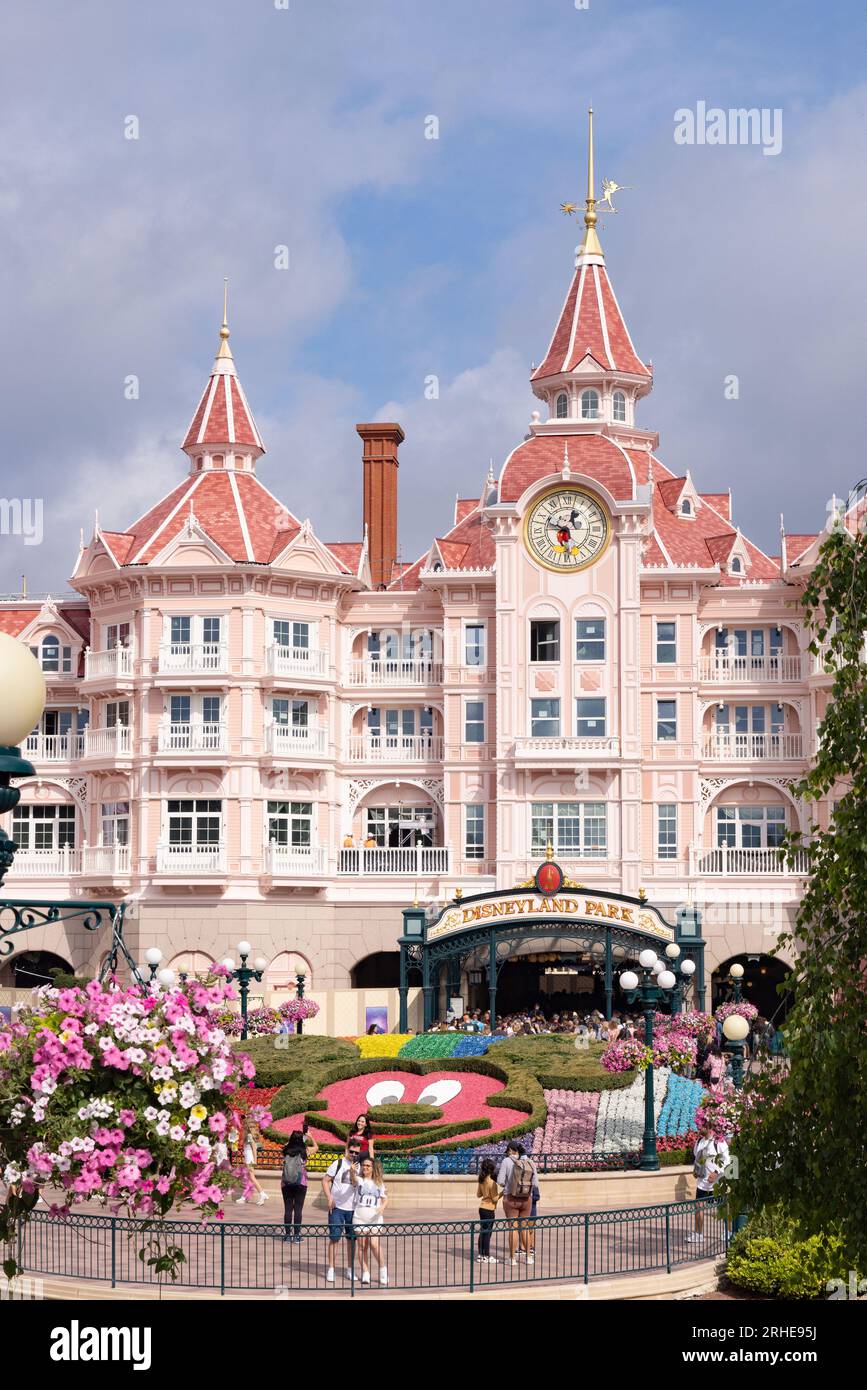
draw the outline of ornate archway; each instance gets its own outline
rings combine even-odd
[[[705,1008],[704,953],[699,911],[688,906],[678,910],[676,924],[669,923],[645,898],[590,890],[569,879],[549,855],[531,880],[512,889],[464,898],[461,892],[437,914],[417,906],[403,910],[404,930],[400,942],[400,984],[401,1030],[405,1030],[410,972],[421,974],[424,1002],[424,1027],[429,1028],[437,1016],[441,979],[445,977],[446,995],[459,994],[462,972],[470,959],[485,961],[492,1030],[497,1016],[497,987],[500,971],[518,944],[557,942],[556,952],[598,952],[603,970],[606,1017],[611,1017],[614,997],[614,970],[617,953],[630,957],[649,947],[659,951],[676,944],[680,953],[672,964],[679,981],[672,1007],[680,1006],[686,977],[680,975],[680,966],[686,958],[695,962],[693,982],[697,1007]]]

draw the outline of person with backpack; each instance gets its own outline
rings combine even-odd
[[[361,1154],[360,1141],[356,1136],[349,1136],[343,1157],[335,1160],[329,1167],[322,1180],[323,1191],[328,1205],[328,1225],[329,1251],[326,1282],[332,1285],[335,1281],[334,1259],[337,1247],[344,1235],[348,1243],[346,1277],[351,1280],[353,1276],[355,1252],[355,1232],[353,1223],[356,1191],[359,1179],[359,1169]]]
[[[291,1133],[283,1151],[281,1184],[284,1206],[284,1242],[289,1243],[300,1243],[302,1239],[301,1230],[303,1209],[308,1187],[307,1160],[308,1149],[314,1153],[317,1148],[315,1141],[305,1131],[297,1130]]]
[[[515,1266],[522,1255],[530,1265],[534,1262],[534,1253],[528,1248],[528,1231],[527,1224],[532,1210],[534,1186],[538,1186],[538,1173],[535,1165],[521,1144],[513,1140],[507,1145],[506,1154],[497,1175],[497,1182],[503,1191],[503,1203],[504,1215],[508,1222],[510,1263]]]

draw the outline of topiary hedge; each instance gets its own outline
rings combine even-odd
[[[411,1102],[396,1102],[371,1107],[368,1112],[375,1131],[380,1130],[387,1126],[433,1121],[442,1118],[442,1109],[434,1105]]]
[[[287,1085],[300,1080],[314,1069],[328,1063],[360,1059],[358,1049],[354,1043],[326,1036],[279,1034],[258,1037],[232,1043],[234,1050],[248,1054],[256,1067],[256,1085],[262,1087]]]

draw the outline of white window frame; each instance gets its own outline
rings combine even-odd
[[[485,803],[473,803],[465,806],[464,829],[464,855],[467,860],[477,861],[485,859],[486,813]]]
[[[575,698],[575,722],[576,738],[603,738],[608,736],[608,717],[607,696],[583,696]],[[579,707],[591,703],[602,703],[602,714],[579,714]],[[601,721],[602,729],[588,726],[597,724]],[[586,728],[581,727],[588,724]]]
[[[659,665],[671,666],[677,664],[678,628],[677,618],[656,618],[655,623],[655,637],[654,664]],[[674,637],[670,639],[660,637],[660,629],[664,626],[674,627]],[[670,659],[660,657],[660,647],[673,647],[673,653]]]
[[[531,738],[557,738],[562,737],[562,699],[557,696],[537,696],[531,698],[529,704],[529,733]],[[557,713],[549,716],[535,715],[532,707],[537,704],[549,704],[557,706]],[[555,732],[537,732],[535,728],[536,723],[554,723],[558,724]]]
[[[297,801],[290,799],[268,799],[265,803],[265,840],[267,845],[273,845],[291,850],[306,850],[313,848],[315,836],[316,802],[311,801]],[[281,840],[273,831],[280,825],[285,825],[286,840]],[[270,809],[282,806],[289,808],[284,812]],[[296,839],[296,827],[300,833]],[[301,832],[306,832],[306,840]]]
[[[462,626],[462,666],[472,669],[484,669],[487,665],[487,622],[465,621]],[[478,632],[481,636],[478,643],[479,661],[469,660],[468,637],[470,631]]]
[[[575,662],[582,665],[595,665],[600,666],[606,663],[607,655],[607,619],[603,616],[584,615],[575,617]],[[579,645],[580,641],[589,642],[602,642],[602,656],[586,658],[579,655]],[[602,631],[601,637],[586,637],[582,639],[579,635],[579,624],[589,624],[591,623],[601,625]]]
[[[534,857],[545,853],[548,838],[551,843],[555,854],[568,858],[606,859],[609,853],[607,827],[608,804],[604,801],[556,801],[531,801],[530,806],[530,854]],[[540,839],[534,836],[534,823],[547,818],[546,813],[537,814],[537,808],[550,807],[550,833],[545,836],[546,844],[541,844]],[[566,821],[578,823],[577,848],[572,837],[568,843],[562,832]],[[601,821],[601,836],[598,830]]]
[[[656,809],[656,852],[658,860],[674,860],[678,859],[679,841],[679,823],[678,803],[658,803]]]
[[[487,716],[486,701],[484,697],[478,698],[465,698],[463,704],[463,743],[469,746],[477,746],[485,744],[487,740],[486,729],[486,720]],[[481,718],[470,719],[469,712],[471,704],[481,707]],[[481,736],[473,739],[469,736],[471,728],[475,729],[480,728]]]
[[[658,743],[676,743],[678,738],[678,702],[676,697],[656,698],[655,705],[655,730],[654,741]],[[662,705],[672,705],[674,709],[673,721],[669,716],[663,716],[660,711]],[[674,724],[672,734],[664,734],[660,732],[662,725]]]
[[[559,618],[540,618],[529,618],[529,660],[532,665],[554,666],[560,664],[562,649],[562,625]],[[534,624],[544,623],[551,625],[555,628],[554,643],[556,647],[556,657],[538,656],[533,657],[533,634]]]

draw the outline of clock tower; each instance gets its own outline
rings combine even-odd
[[[591,111],[584,240],[577,251],[573,278],[544,360],[531,375],[531,386],[547,412],[534,412],[526,439],[510,454],[502,470],[496,502],[485,509],[496,542],[498,686],[497,699],[498,831],[500,887],[516,881],[508,859],[520,859],[531,843],[533,818],[540,819],[549,805],[571,819],[584,850],[591,842],[593,821],[607,820],[604,856],[623,893],[636,894],[640,886],[641,842],[640,576],[643,547],[650,530],[652,452],[658,437],[635,424],[636,404],[652,389],[652,370],[636,353],[609,279],[597,230]]]

